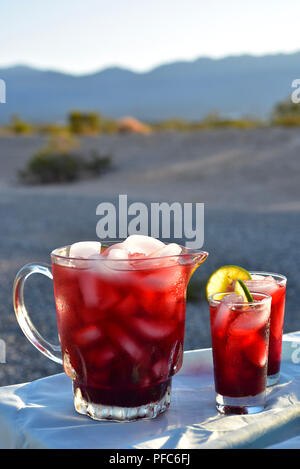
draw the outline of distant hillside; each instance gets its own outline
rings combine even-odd
[[[249,115],[261,117],[267,116],[274,104],[279,100],[286,98],[291,92],[291,82],[296,78],[300,78],[300,52],[292,54],[280,54],[257,57],[246,55],[220,59],[200,58],[191,62],[178,62],[162,65],[145,73],[137,73],[121,68],[109,68],[90,75],[77,76],[51,71],[43,71],[23,66],[0,69],[0,78],[6,80],[7,94],[7,104],[0,104],[0,123],[6,123],[13,113],[35,122],[63,121],[70,109],[95,110],[114,118],[130,115],[145,121],[154,121],[175,117],[193,120],[201,118],[209,112],[214,111],[233,116]]]

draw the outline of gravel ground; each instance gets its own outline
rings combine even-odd
[[[25,338],[15,319],[12,303],[12,285],[16,272],[27,262],[49,262],[49,254],[53,248],[84,239],[95,239],[96,207],[101,201],[114,200],[117,193],[127,193],[130,199],[140,201],[167,200],[205,202],[205,239],[204,248],[210,252],[209,258],[195,274],[203,286],[212,271],[222,264],[238,264],[250,270],[263,270],[284,273],[288,278],[285,332],[300,330],[300,308],[296,300],[300,240],[299,155],[300,144],[298,131],[268,129],[256,131],[203,132],[192,134],[164,134],[147,137],[135,136],[108,137],[83,141],[83,147],[99,145],[102,150],[113,154],[116,169],[97,181],[83,182],[67,186],[21,187],[17,185],[14,177],[16,169],[21,167],[34,150],[43,144],[43,139],[0,138],[0,227],[0,338],[6,342],[6,363],[0,365],[0,386],[31,380],[61,371],[61,367],[41,355]],[[26,302],[32,314],[33,321],[44,336],[52,342],[57,343],[55,308],[51,283],[48,279],[35,276],[29,280],[25,293]],[[187,311],[185,349],[209,347],[210,341],[208,306],[203,297],[200,302],[188,304]]]

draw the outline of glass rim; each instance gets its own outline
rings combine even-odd
[[[208,252],[201,249],[188,248],[184,246],[178,245],[186,251],[176,255],[165,256],[161,257],[149,257],[145,256],[133,259],[129,259],[130,261],[139,262],[152,261],[166,259],[179,258],[183,258],[191,256],[194,260],[200,257],[207,258],[209,254]],[[113,259],[102,256],[98,258],[71,257],[68,255],[59,254],[58,252],[65,249],[66,250],[72,246],[70,245],[64,245],[66,246],[58,247],[51,251],[50,256],[59,259],[67,261],[97,262],[102,261],[117,262],[124,261],[128,263],[128,259]],[[105,241],[103,244],[102,241],[100,246],[109,247],[120,242],[125,240],[118,240],[114,241]],[[165,245],[171,244],[173,243],[165,243]]]
[[[250,270],[249,272],[251,275],[255,275],[270,276],[274,277],[276,281],[276,277],[282,281],[285,281],[283,282],[287,283],[287,278],[285,275],[273,272],[259,271],[254,271]],[[248,279],[250,280],[246,280],[246,282],[249,281],[256,282],[260,282],[260,280],[252,279]]]
[[[247,305],[251,306],[255,305],[259,305],[272,301],[272,296],[268,294],[264,293],[257,292],[255,291],[249,290],[251,294],[262,296],[263,298],[259,300],[251,302],[233,302],[227,303],[232,306]],[[213,301],[219,304],[222,302],[223,298],[220,300],[215,299],[214,296],[217,295],[229,295],[236,294],[233,292],[217,292],[215,293],[210,295],[209,298],[209,304]]]

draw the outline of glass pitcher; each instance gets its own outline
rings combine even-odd
[[[19,325],[30,342],[47,357],[63,365],[65,373],[73,381],[74,403],[76,411],[97,420],[128,421],[145,418],[154,418],[170,406],[172,377],[182,366],[185,320],[186,290],[191,276],[198,266],[206,260],[208,252],[182,247],[180,255],[161,258],[138,258],[130,261],[122,259],[112,260],[103,256],[85,259],[69,257],[70,245],[56,249],[51,253],[52,269],[44,265],[28,264],[18,272],[14,285],[14,308]],[[40,273],[53,280],[57,315],[58,332],[60,345],[54,345],[45,340],[34,327],[24,303],[23,291],[25,280],[34,273]]]

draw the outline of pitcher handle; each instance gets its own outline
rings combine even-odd
[[[24,286],[26,281],[32,274],[39,273],[53,280],[53,276],[51,271],[48,266],[44,265],[30,264],[26,264],[17,274],[14,282],[13,293],[13,298],[14,308],[17,320],[23,332],[29,341],[43,354],[55,362],[63,365],[61,347],[58,345],[54,345],[44,339],[37,330],[33,324],[30,318],[24,302]]]

